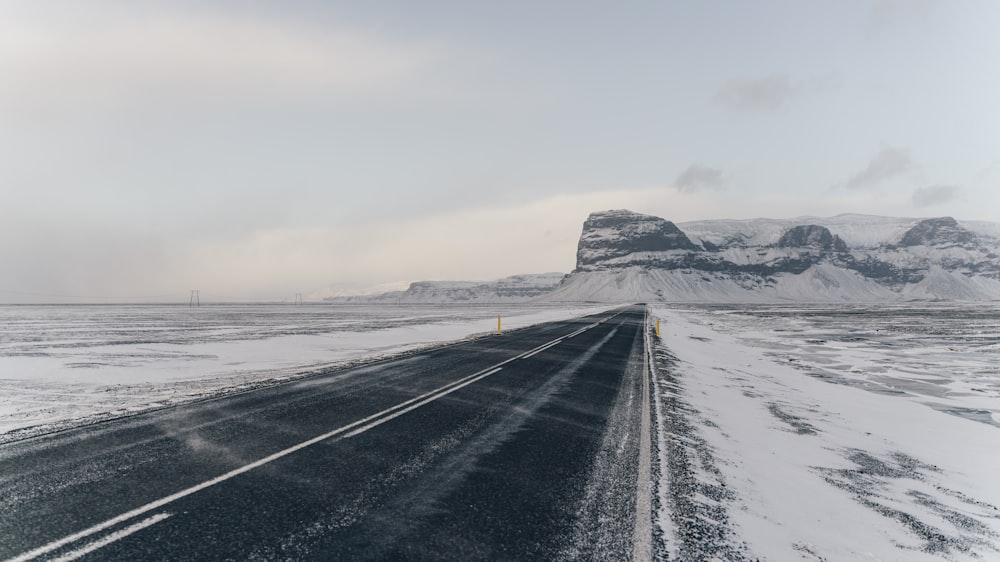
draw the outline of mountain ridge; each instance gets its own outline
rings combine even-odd
[[[656,216],[619,209],[591,213],[584,222],[576,253],[576,266],[570,274],[557,273],[518,275],[492,281],[417,281],[404,290],[364,296],[328,297],[326,301],[344,303],[504,303],[540,301],[646,302],[873,302],[909,300],[1000,300],[1000,224],[981,221],[960,221],[951,217],[905,218],[847,213],[830,217],[807,216],[783,219],[719,219],[675,223]]]
[[[973,222],[967,225],[950,217],[911,219],[850,214],[833,217],[699,221],[676,224],[661,218],[621,209],[592,213],[585,222],[578,247],[576,267],[547,298],[557,300],[782,301],[833,301],[921,299],[964,300],[1000,300],[1000,238],[994,234],[1000,231],[993,223]],[[656,240],[657,233],[666,233],[662,240]]]
[[[559,284],[567,274],[551,271],[551,273],[514,275],[491,281],[418,281],[411,283],[406,290],[369,295],[344,296],[326,297],[324,301],[336,303],[373,304],[424,304],[464,302],[469,303],[511,303],[531,301],[547,294]]]

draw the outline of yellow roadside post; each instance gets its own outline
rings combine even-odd
[[[501,332],[501,315],[498,315],[497,320],[497,334],[500,334]]]
[[[656,321],[656,325],[655,332],[657,337],[661,336],[660,335],[660,321],[658,318]]]

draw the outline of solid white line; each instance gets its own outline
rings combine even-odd
[[[475,378],[453,387],[439,394],[429,398],[423,401],[412,405],[404,409],[370,423],[343,436],[344,439],[352,437],[384,423],[402,415],[425,404],[438,399],[461,388],[483,379],[502,370],[501,368],[496,368]]]
[[[590,325],[589,325],[582,328],[578,330],[567,336],[566,335],[566,339],[569,339],[574,337],[598,325],[599,324],[595,323]]]
[[[545,351],[561,342],[561,338],[539,349],[530,352],[522,357],[522,359],[526,359]]]
[[[72,551],[52,560],[52,562],[70,562],[79,558],[141,530],[151,526],[171,516],[169,513],[161,513],[148,518],[119,531],[110,534],[99,540],[89,544],[82,548]]]
[[[648,308],[642,325],[643,335],[643,348],[642,399],[639,444],[638,472],[635,509],[636,517],[634,529],[633,552],[632,561],[637,562],[644,562],[652,560],[652,525],[651,500],[652,488],[651,481],[650,404],[649,395],[650,391],[649,382],[650,375],[649,362]]]
[[[502,366],[524,357],[541,351],[560,342],[564,338],[560,338],[544,344],[473,374],[452,382],[369,416],[323,434],[196,485],[144,505],[91,527],[56,540],[11,559],[7,562],[26,562],[69,544],[75,542],[153,510],[220,483],[342,433],[358,428],[345,437],[355,436],[360,433],[448,394],[453,391],[493,374]],[[386,415],[386,419],[373,423],[369,422]]]

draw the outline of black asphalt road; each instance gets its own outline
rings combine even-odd
[[[640,462],[643,407],[643,306],[634,306],[586,318],[546,324],[355,369],[328,372],[283,385],[0,446],[0,560],[189,560],[193,559],[472,560],[632,559],[650,516],[641,492]]]

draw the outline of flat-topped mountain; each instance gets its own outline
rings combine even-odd
[[[962,223],[950,217],[923,219],[904,219],[846,214],[829,218],[772,219],[705,221],[676,224],[658,217],[621,210],[592,213],[585,222],[578,247],[576,268],[547,298],[561,300],[631,301],[654,300],[701,301],[821,301],[925,299],[1000,300],[1000,225],[977,222]]]
[[[594,213],[585,221],[577,252],[577,267],[595,264],[617,258],[626,257],[638,252],[666,252],[672,250],[698,251],[698,248],[671,222],[654,216],[638,214],[622,210]]]

